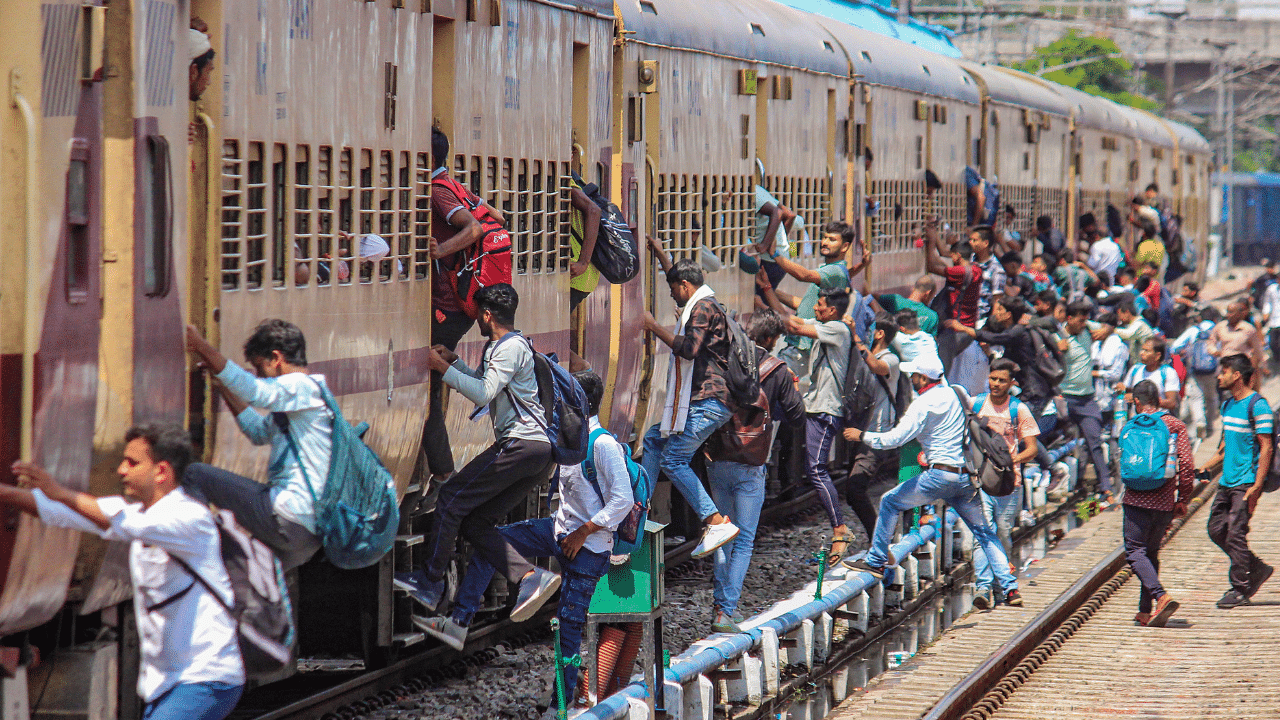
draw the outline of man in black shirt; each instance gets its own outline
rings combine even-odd
[[[1066,245],[1066,239],[1062,231],[1054,227],[1052,217],[1044,215],[1037,218],[1037,238],[1041,245],[1041,252],[1056,255],[1061,255]]]

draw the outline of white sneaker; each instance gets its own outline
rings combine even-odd
[[[701,540],[694,550],[691,557],[695,559],[707,556],[723,545],[734,539],[741,530],[729,520],[723,523],[705,526]]]

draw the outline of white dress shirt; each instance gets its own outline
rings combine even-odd
[[[1263,296],[1262,313],[1267,316],[1266,328],[1269,330],[1280,328],[1280,283],[1272,283],[1267,286]]]
[[[953,387],[944,382],[936,385],[913,400],[895,427],[884,433],[863,433],[863,442],[873,449],[886,449],[899,447],[918,437],[928,463],[963,467],[965,463],[963,451],[966,425],[966,415]]]
[[[1087,264],[1096,274],[1106,273],[1114,283],[1116,273],[1124,257],[1123,251],[1117,243],[1110,237],[1103,237],[1096,241],[1090,246]]]
[[[610,434],[602,433],[593,444],[593,457],[600,494],[596,492],[587,478],[582,464],[560,466],[560,505],[554,516],[554,532],[557,538],[573,532],[590,521],[604,528],[589,536],[582,547],[596,553],[609,553],[613,547],[613,532],[626,517],[635,503],[625,459],[625,448]],[[590,420],[590,431],[601,429],[598,417],[594,416]],[[608,500],[602,503],[601,494]]]
[[[134,593],[134,608],[141,646],[141,662],[137,690],[143,700],[149,703],[177,685],[210,682],[243,685],[245,678],[235,622],[220,602],[172,557],[179,557],[220,593],[229,605],[233,600],[230,582],[222,560],[219,533],[208,507],[176,488],[147,509],[120,496],[98,497],[99,508],[110,520],[111,526],[105,531],[63,503],[49,499],[39,490],[33,490],[39,516],[45,524],[88,532],[109,540],[130,541],[130,571]],[[146,609],[175,597],[179,598],[151,611]]]

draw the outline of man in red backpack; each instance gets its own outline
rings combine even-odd
[[[432,275],[432,318],[431,343],[455,352],[460,341],[476,321],[465,312],[450,276],[462,259],[463,251],[481,240],[485,232],[470,208],[483,209],[500,224],[504,219],[501,213],[448,177],[450,147],[448,136],[438,128],[432,128],[432,236],[429,246],[433,260]],[[424,429],[422,440],[434,488],[454,473],[455,469],[443,408],[445,387],[438,372],[431,373],[429,414]]]

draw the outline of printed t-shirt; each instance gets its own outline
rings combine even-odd
[[[968,327],[976,326],[978,303],[980,294],[982,273],[979,266],[971,263],[967,266],[954,266],[946,268],[945,275],[952,317]],[[965,289],[966,277],[968,278],[968,287]]]
[[[1032,411],[1027,403],[1019,402],[1017,412],[1017,425],[1014,424],[1010,409],[1010,399],[999,405],[993,402],[988,393],[975,397],[975,403],[981,398],[981,404],[977,413],[978,417],[986,418],[990,429],[1004,437],[1008,445],[1011,455],[1015,455],[1020,451],[1019,444],[1023,438],[1038,436],[1040,432]],[[1022,468],[1020,463],[1015,465],[1015,471],[1020,482],[1022,477]]]
[[[1249,406],[1256,392],[1241,400],[1229,396],[1222,410],[1224,429],[1222,440],[1224,452],[1224,464],[1219,484],[1223,487],[1239,487],[1253,484],[1257,477],[1258,450],[1256,434],[1270,434],[1273,421],[1272,411],[1266,399],[1259,396],[1253,408],[1252,424],[1249,417]]]

